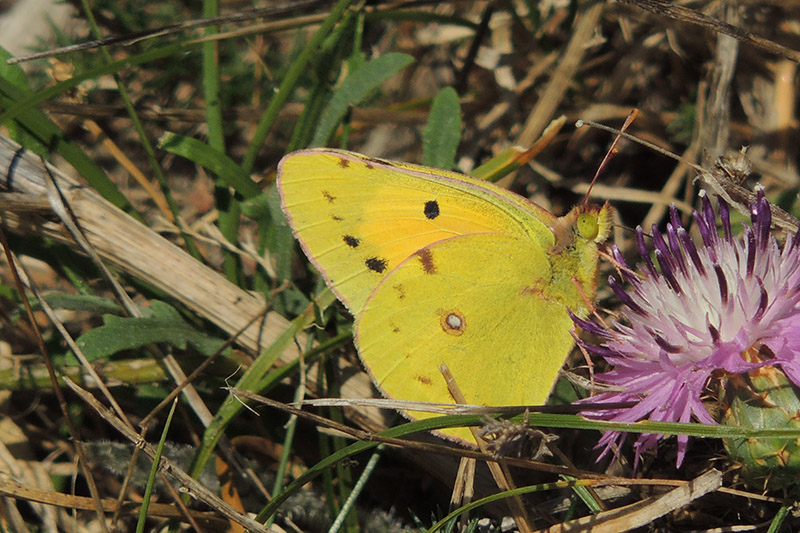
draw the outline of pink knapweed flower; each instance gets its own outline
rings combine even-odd
[[[745,225],[741,235],[733,236],[727,204],[719,202],[720,233],[717,228],[715,212],[708,198],[703,195],[701,210],[693,215],[703,242],[697,247],[680,223],[676,208],[671,208],[670,221],[664,233],[652,228],[655,264],[647,249],[642,228],[637,228],[637,243],[643,262],[635,273],[627,267],[618,249],[612,249],[623,277],[631,287],[626,291],[613,277],[608,281],[624,306],[619,320],[612,321],[607,328],[595,322],[574,318],[577,324],[605,340],[598,346],[581,343],[589,350],[601,356],[614,368],[595,377],[598,382],[611,386],[615,392],[604,392],[582,401],[593,404],[633,402],[633,407],[584,412],[585,416],[621,422],[650,421],[716,423],[701,399],[712,375],[743,373],[763,365],[779,365],[795,384],[800,385],[800,256],[796,235],[789,234],[782,248],[770,231],[772,213],[762,191],[750,207],[752,226]],[[634,444],[636,467],[643,452],[655,448],[662,434],[641,434]],[[627,437],[624,432],[605,432],[597,447],[605,447],[601,457]],[[688,437],[682,434],[678,439],[678,467],[686,455]]]

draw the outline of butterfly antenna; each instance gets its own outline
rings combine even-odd
[[[628,119],[622,129],[618,130],[612,127],[589,120],[580,119],[576,121],[575,126],[578,128],[585,126],[590,126],[613,134],[639,144],[688,166],[700,173],[708,172],[704,168],[682,157],[651,142],[638,137],[624,131],[626,125],[630,125]]]
[[[630,111],[621,128],[617,131],[614,139],[604,158],[601,162],[589,186],[584,199],[584,208],[588,205],[590,193],[600,174],[606,167],[611,158],[618,152],[617,145],[621,137],[625,136],[626,131],[636,118],[640,112],[635,108]],[[584,125],[601,126],[591,121],[578,120],[575,125],[577,129]],[[605,129],[608,127],[603,127],[599,129]]]

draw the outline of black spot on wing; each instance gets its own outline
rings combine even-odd
[[[365,265],[371,270],[377,273],[383,273],[387,268],[387,261],[384,259],[376,257],[371,257],[373,258],[369,258],[365,261]]]
[[[344,235],[343,237],[343,241],[344,241],[346,245],[352,248],[356,248],[360,245],[361,241],[357,238],[351,235]]]
[[[323,196],[328,202],[329,203],[334,203],[336,199],[336,197],[331,193],[327,190],[322,190],[321,192]]]
[[[427,218],[432,220],[438,217],[440,213],[439,205],[437,201],[431,200],[425,203],[423,212],[426,217]]]
[[[349,160],[344,158],[340,158],[339,163],[338,163],[341,168],[348,168],[350,163],[350,161]]]

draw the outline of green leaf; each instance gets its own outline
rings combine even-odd
[[[256,221],[274,221],[278,224],[284,227],[288,227],[288,224],[282,214],[275,216],[276,213],[281,213],[280,200],[274,187],[270,188],[256,196],[242,202],[242,214]]]
[[[44,300],[54,309],[58,309],[90,312],[97,314],[107,314],[120,315],[124,312],[122,306],[113,299],[96,296],[53,293],[44,296]]]
[[[350,9],[351,0],[339,0],[328,12],[327,16],[309,41],[291,64],[267,108],[264,112],[253,135],[248,151],[242,163],[242,167],[248,172],[252,170],[256,158],[277,118],[279,112],[295,89],[300,77],[307,72],[308,66],[312,58],[318,55],[322,43],[329,37],[332,32],[337,33],[336,28],[345,28],[353,13]]]
[[[0,46],[0,76],[23,91],[30,92],[24,71],[16,64],[11,65],[7,64],[7,60],[13,56],[8,51]],[[13,140],[42,157],[47,157],[47,150],[44,144],[30,134],[16,122],[11,122],[7,125],[9,135]]]
[[[274,364],[285,350],[295,342],[298,334],[313,323],[315,316],[313,307],[309,306],[306,310],[289,324],[286,330],[277,337],[270,346],[265,349],[246,370],[234,387],[258,393],[267,387],[277,383],[270,378],[276,375],[281,375],[281,381],[285,376],[281,374],[294,366],[289,364],[275,370]],[[213,420],[207,427],[190,472],[194,478],[203,470],[206,464],[211,457],[215,447],[224,434],[227,427],[245,405],[236,395],[230,395],[223,403],[216,412]],[[327,307],[335,301],[335,297],[331,291],[325,290],[316,300],[323,307]]]
[[[335,91],[325,110],[322,114],[323,118],[316,130],[311,146],[323,146],[328,143],[338,125],[345,116],[351,106],[358,104],[387,79],[413,62],[413,57],[400,53],[389,53],[368,62],[355,71],[349,74]]]
[[[427,124],[423,132],[423,165],[449,170],[455,167],[455,158],[461,135],[461,110],[457,92],[452,87],[446,87],[439,92],[433,101]]]
[[[261,190],[250,177],[241,167],[223,153],[196,139],[169,132],[165,132],[159,140],[159,147],[171,153],[185,158],[211,171],[238,193],[245,198],[253,198],[260,194]]]
[[[0,124],[6,124],[12,120],[21,120],[24,114],[32,110],[40,103],[66,93],[70,89],[77,87],[83,81],[89,79],[97,79],[106,74],[115,74],[124,69],[129,69],[137,65],[147,63],[199,47],[202,43],[196,42],[192,43],[175,43],[137,55],[127,56],[120,60],[80,72],[76,72],[73,76],[66,80],[47,87],[33,94],[25,94],[13,108],[4,109],[0,117]]]
[[[95,190],[111,203],[138,219],[138,215],[127,199],[99,166],[79,147],[67,138],[66,134],[55,125],[44,112],[22,103],[34,99],[27,90],[23,90],[4,78],[0,76],[0,109],[5,117],[11,117],[5,123],[6,127],[12,124],[11,118],[35,138],[36,142],[58,152]],[[23,147],[31,147],[30,142]],[[0,118],[0,124],[5,120]],[[30,136],[25,137],[30,140]]]
[[[273,222],[262,235],[264,245],[270,252],[276,280],[292,279],[292,267],[296,243],[280,204],[279,194],[276,187],[271,187],[266,194],[270,218]],[[291,295],[284,292],[281,299],[284,304],[289,304]],[[289,306],[294,314],[302,311],[295,306]],[[304,306],[303,302],[298,302],[295,295],[293,303]]]
[[[177,311],[166,303],[153,300],[146,316],[139,318],[123,318],[113,315],[104,315],[104,325],[87,332],[77,340],[78,345],[90,362],[106,358],[120,351],[139,348],[150,344],[165,342],[179,349],[185,349],[189,344],[205,355],[212,355],[222,346],[223,341],[199,331],[183,320]]]
[[[526,157],[527,151],[517,147],[510,147],[475,169],[470,174],[471,177],[491,182],[496,182],[507,175],[516,170],[526,163],[530,158]]]

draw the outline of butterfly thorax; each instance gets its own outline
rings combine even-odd
[[[550,284],[552,296],[569,306],[571,310],[580,316],[587,310],[587,306],[579,304],[576,308],[576,302],[584,303],[593,300],[596,290],[598,246],[604,242],[610,234],[612,219],[612,207],[607,203],[601,206],[595,205],[580,205],[573,208],[569,213],[555,220],[551,227],[556,243],[551,251],[552,277]]]

